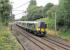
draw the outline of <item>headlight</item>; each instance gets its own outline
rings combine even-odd
[[[37,28],[37,31],[41,30],[39,29],[41,28]]]
[[[44,30],[46,29],[41,29],[42,32],[46,31]]]

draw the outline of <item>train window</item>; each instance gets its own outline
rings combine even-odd
[[[45,24],[45,28],[47,28],[47,24]]]
[[[21,24],[24,26],[24,23]]]
[[[21,22],[18,23],[21,24]]]
[[[42,28],[46,28],[47,26],[48,25],[44,23],[46,22],[40,22],[39,27]]]
[[[27,24],[28,28],[33,29],[35,29],[35,24],[31,23],[29,23]]]

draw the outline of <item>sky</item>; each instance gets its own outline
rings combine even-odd
[[[29,4],[29,1],[31,0],[10,0],[11,3],[13,7],[12,12],[14,15],[15,13],[15,19],[20,19],[23,15],[27,15],[26,14],[25,12]],[[45,6],[48,2],[49,4],[49,2],[54,4],[57,5],[58,5],[59,1],[57,0],[36,0],[37,2],[37,6]]]

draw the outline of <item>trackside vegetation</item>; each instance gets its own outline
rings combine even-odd
[[[9,22],[13,19],[11,12],[12,12],[12,8],[11,4],[9,0],[0,0],[0,50],[19,50],[19,44],[18,43],[12,34],[8,26]]]
[[[65,31],[63,30],[64,31],[59,31],[59,36],[64,39],[69,40],[70,40],[70,30]]]
[[[19,45],[15,38],[11,33],[8,27],[4,26],[0,26],[0,50],[19,50]]]

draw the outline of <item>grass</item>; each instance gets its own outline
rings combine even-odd
[[[11,33],[8,27],[2,26],[0,26],[0,50],[19,50],[19,44],[18,43]]]
[[[70,31],[68,30],[69,31],[64,32],[66,31],[59,32],[59,36],[63,38],[63,39],[70,40]]]

